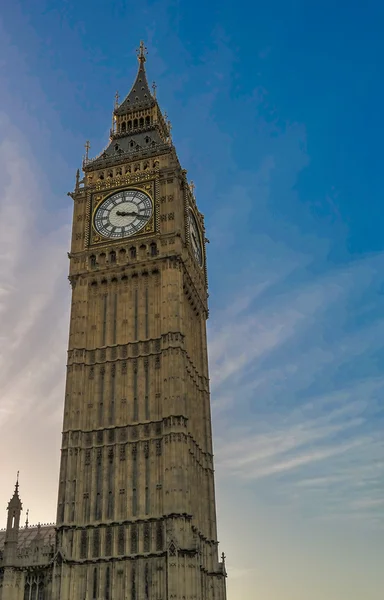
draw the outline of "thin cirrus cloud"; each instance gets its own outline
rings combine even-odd
[[[210,105],[197,96],[194,101],[209,139],[216,143],[221,162],[213,163],[214,147],[201,148],[190,119],[191,137],[176,145],[199,178],[198,201],[207,215],[208,235],[211,239],[210,270],[212,313],[208,324],[217,474],[221,491],[227,481],[236,491],[236,502],[244,506],[245,487],[258,504],[281,507],[316,521],[362,523],[365,532],[355,547],[359,547],[369,528],[382,525],[384,466],[382,399],[384,384],[381,374],[383,327],[382,314],[383,257],[379,254],[336,267],[326,260],[327,251],[334,241],[302,235],[277,218],[269,205],[276,180],[288,197],[301,169],[308,163],[308,156],[302,150],[303,126],[290,127],[285,133],[271,135],[265,125],[255,141],[261,160],[254,159],[254,173],[244,173],[233,161],[231,140],[209,116]],[[71,214],[58,212],[52,201],[49,215],[40,198],[48,196],[44,176],[20,131],[3,118],[0,123],[3,133],[0,149],[0,253],[1,383],[0,418],[0,457],[7,456],[1,472],[4,482],[12,482],[18,468],[21,472],[22,500],[31,510],[31,522],[54,520],[64,385],[70,290],[66,280]],[[246,536],[240,542],[232,505],[228,520],[219,517],[219,532],[235,541],[228,549],[229,586],[242,597],[253,598],[263,572],[267,574],[263,597],[307,598],[316,586],[315,598],[354,598],[351,584],[344,595],[336,589],[323,593],[316,577],[333,541],[315,557],[312,571],[304,567],[287,592],[290,573],[276,581],[276,554],[280,554],[282,566],[293,556],[313,553],[312,540],[297,540],[297,530],[269,535],[274,526],[270,517],[278,515],[284,531],[284,510],[268,513],[266,537],[256,543],[249,525],[259,518],[254,504],[237,518]],[[211,189],[219,178],[235,164],[230,190],[207,196],[202,181]],[[0,486],[0,506],[6,507],[12,488]],[[256,206],[255,233],[245,230]],[[302,594],[296,594],[295,585],[303,585]],[[262,561],[266,547],[271,559]],[[257,567],[252,552],[259,552]],[[231,263],[231,253],[236,255],[237,264]],[[227,500],[218,494],[219,506]],[[348,580],[341,568],[339,579]]]
[[[379,310],[372,311],[372,305],[381,305],[380,290],[383,283],[384,256],[378,255],[364,258],[346,266],[328,266],[318,275],[308,274],[308,265],[316,262],[316,255],[305,256],[305,243],[301,257],[283,253],[277,270],[272,267],[253,288],[244,282],[245,293],[233,295],[227,306],[215,315],[210,326],[210,350],[213,402],[217,434],[216,447],[218,474],[221,479],[233,478],[264,493],[269,490],[275,503],[282,498],[298,511],[309,511],[317,519],[359,519],[369,526],[384,526],[381,500],[384,494],[384,474],[383,407],[384,379],[380,372],[384,323]],[[301,273],[301,277],[291,278],[293,272]],[[260,256],[261,265],[267,256]]]
[[[58,466],[60,431],[64,392],[65,352],[68,327],[69,293],[66,277],[66,257],[70,228],[70,213],[56,211],[53,223],[42,201],[47,192],[45,180],[29,149],[28,141],[3,113],[0,118],[3,139],[0,144],[0,317],[1,321],[0,348],[0,384],[2,391],[0,405],[0,456],[7,458],[0,463],[4,482],[13,482],[19,469],[23,501],[31,510],[32,522],[53,520],[54,516],[56,470]],[[0,506],[6,507],[12,487],[0,486]],[[47,448],[56,448],[55,453],[47,452]],[[0,518],[4,522],[5,509]]]

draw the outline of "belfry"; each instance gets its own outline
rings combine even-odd
[[[70,194],[74,203],[69,275],[72,292],[57,518],[55,525],[19,528],[21,505],[18,482],[8,508],[9,516],[6,532],[0,532],[0,600],[226,600],[225,558],[219,559],[217,535],[206,326],[208,314],[204,219],[197,206],[193,184],[188,182],[172,140],[170,123],[160,109],[155,88],[149,89],[145,68],[146,52],[143,42],[138,51],[139,69],[130,93],[120,103],[117,95],[108,147],[98,156],[90,159],[88,142],[81,175],[77,172],[75,190]]]

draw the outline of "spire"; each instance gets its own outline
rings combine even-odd
[[[137,50],[137,54],[139,66],[135,81],[129,93],[121,104],[115,108],[115,115],[124,114],[128,111],[145,106],[152,106],[154,102],[148,83],[145,68],[147,49],[142,40],[138,49]]]
[[[7,523],[5,536],[4,557],[5,562],[11,562],[15,559],[17,546],[20,523],[20,517],[22,509],[22,504],[19,495],[19,471],[17,475],[14,493],[10,501],[9,501],[7,509],[8,513]]]
[[[16,480],[14,493],[13,496],[10,501],[9,500],[7,511],[13,510],[22,510],[22,504],[19,495],[19,472],[18,470]]]

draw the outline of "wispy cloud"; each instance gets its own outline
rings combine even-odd
[[[283,497],[305,513],[306,508],[317,517],[331,517],[341,514],[377,521],[382,507],[379,499],[384,495],[384,379],[381,374],[384,326],[379,310],[374,315],[369,305],[379,302],[376,294],[383,282],[384,256],[367,257],[346,267],[328,267],[315,276],[304,271],[314,258],[292,263],[282,256],[278,278],[272,268],[266,279],[237,299],[235,295],[210,326],[210,350],[213,400],[217,435],[216,451],[219,476],[237,477],[247,484],[269,486],[276,501]],[[301,276],[291,279],[294,268]],[[369,309],[369,319],[360,318]]]
[[[38,506],[43,514],[46,509],[41,494],[49,477],[44,471],[47,459],[45,443],[55,434],[59,442],[63,399],[65,364],[65,351],[68,322],[69,292],[66,280],[66,253],[69,235],[70,212],[55,211],[55,218],[51,219],[44,201],[48,188],[44,175],[35,163],[27,141],[9,122],[3,114],[0,119],[3,136],[0,146],[0,315],[1,322],[0,345],[0,385],[2,390],[0,404],[0,455],[8,458],[2,466],[3,483],[13,479],[17,470],[22,470],[22,481],[25,497],[35,516],[43,521],[50,517],[35,513]],[[33,485],[32,461],[39,465],[41,489]],[[11,490],[2,485],[0,489],[0,506],[6,506]],[[54,505],[54,481],[51,479],[49,506]]]

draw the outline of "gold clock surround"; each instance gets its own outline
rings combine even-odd
[[[119,241],[128,240],[132,238],[143,238],[156,232],[156,216],[158,212],[155,190],[155,180],[143,184],[137,183],[131,184],[127,183],[114,188],[110,187],[102,191],[98,189],[92,193],[90,198],[91,208],[89,217],[90,221],[90,245],[96,245],[109,243]],[[100,234],[96,229],[94,220],[97,210],[105,200],[117,193],[126,190],[134,190],[141,191],[149,197],[152,203],[152,215],[144,227],[136,233],[129,236],[118,239],[111,239]]]

